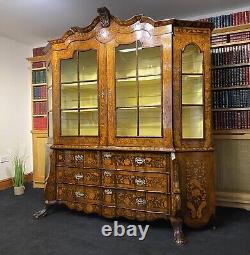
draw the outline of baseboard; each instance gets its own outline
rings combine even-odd
[[[232,192],[228,192],[222,191],[224,192],[218,191],[220,192],[216,192],[216,205],[221,206],[229,207],[240,208],[248,210],[250,210],[250,193]]]
[[[9,188],[13,186],[13,183],[11,178],[7,178],[9,179],[0,180],[0,190],[3,190]],[[27,174],[24,177],[26,183],[29,183],[33,181],[33,174],[32,172]]]

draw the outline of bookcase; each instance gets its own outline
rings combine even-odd
[[[48,132],[47,127],[48,123],[47,119],[47,100],[46,65],[46,56],[43,51],[43,47],[38,48],[33,48],[33,57],[26,59],[29,61],[31,70],[31,86],[32,108],[32,132],[33,154],[33,187],[40,188],[44,187],[45,173],[45,146],[47,142]]]
[[[212,65],[212,72],[213,116],[213,125],[216,151],[217,187],[217,205],[237,207],[250,209],[250,159],[249,155],[250,147],[250,11],[245,11],[227,15],[223,15],[208,19],[213,22],[216,28],[213,32],[211,41]]]

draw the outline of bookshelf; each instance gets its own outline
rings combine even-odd
[[[43,47],[38,48],[33,48],[33,56],[26,59],[30,62],[31,78],[31,87],[32,109],[32,132],[33,154],[33,187],[38,188],[44,188],[45,172],[45,146],[47,142],[48,132],[48,120],[47,113],[48,109],[47,94],[47,85],[46,72],[47,74],[46,65],[46,56],[43,52]]]
[[[214,22],[215,28],[212,35],[211,57],[212,65],[212,88],[213,98],[212,105],[213,123],[216,154],[216,164],[217,174],[216,179],[217,201],[217,205],[244,208],[250,210],[250,173],[249,169],[250,163],[249,155],[250,143],[250,11],[245,11],[211,18],[208,20]]]

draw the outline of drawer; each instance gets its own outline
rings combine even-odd
[[[144,171],[163,172],[170,172],[170,158],[169,154],[161,153],[141,153],[119,152],[102,152],[101,161],[101,167],[105,169],[112,170],[118,169],[123,170],[140,170]]]
[[[87,167],[98,168],[99,166],[99,159],[98,152],[94,151],[90,151],[68,150],[58,150],[56,154],[56,165],[59,166],[77,167],[82,168],[82,167],[89,168]]]
[[[97,187],[88,187],[84,186],[70,185],[58,184],[57,189],[57,198],[58,200],[74,202],[81,203],[100,204],[102,203],[102,189]]]
[[[99,169],[83,168],[62,167],[57,167],[57,182],[60,183],[74,184],[81,185],[97,185],[97,186],[101,185],[101,172]]]
[[[170,182],[169,178],[170,178],[168,174],[158,173],[136,172],[115,170],[117,171],[111,170],[104,170],[102,174],[102,182],[103,186],[114,186],[118,188],[132,189],[150,191],[162,192],[166,193],[170,192]]]
[[[160,212],[165,214],[169,214],[171,210],[171,196],[166,194],[154,193],[149,193],[136,191],[130,191],[118,190],[117,193],[117,207],[120,208],[133,209],[147,211],[156,212]]]

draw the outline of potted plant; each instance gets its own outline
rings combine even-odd
[[[14,188],[14,194],[16,195],[20,195],[24,194],[24,188],[25,190],[24,183],[24,179],[25,161],[20,156],[16,155],[13,160],[14,170],[13,184]]]

